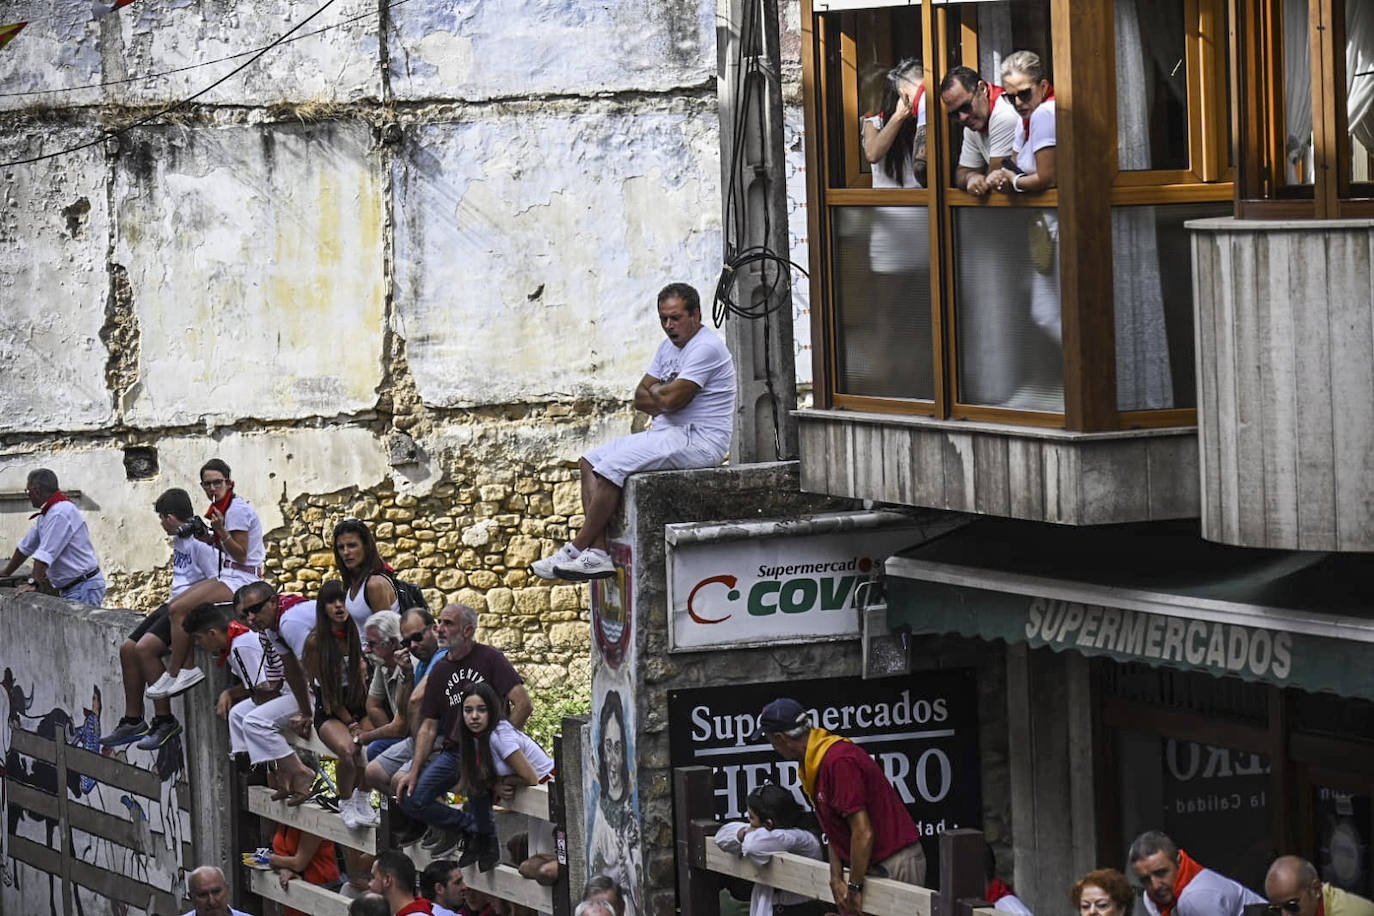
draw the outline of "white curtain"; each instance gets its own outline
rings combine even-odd
[[[979,67],[980,76],[993,85],[1001,85],[1001,63],[1004,56],[1014,50],[1011,20],[1011,2],[981,3],[976,6],[978,27]]]
[[[1286,182],[1298,184],[1307,184],[1313,181],[1312,158],[1312,93],[1308,20],[1309,15],[1308,0],[1284,0],[1283,17],[1284,101],[1287,171]],[[1357,1],[1348,5],[1348,9],[1362,5]]]
[[[1160,409],[1174,406],[1162,292],[1154,206],[1114,207],[1112,211],[1113,279],[1115,313],[1118,410]],[[1136,0],[1115,0],[1115,35],[1118,117],[1118,159],[1121,170],[1151,168],[1147,102],[1141,87],[1148,85]]]
[[[1346,7],[1347,44],[1346,63],[1348,98],[1348,132],[1366,148],[1374,148],[1374,60],[1374,4],[1366,0],[1348,0]]]

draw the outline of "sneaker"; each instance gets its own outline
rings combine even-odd
[[[363,790],[355,790],[351,800],[353,808],[362,826],[372,827],[380,825],[380,814],[371,806],[370,793]]]
[[[182,726],[173,716],[162,720],[154,719],[154,724],[150,729],[145,738],[136,745],[138,749],[151,751],[159,748],[168,741],[182,732]]]
[[[430,827],[425,833],[421,840],[421,847],[427,851],[431,851],[439,846],[445,840],[446,836],[445,831],[436,827]]]
[[[105,747],[114,747],[123,746],[137,741],[149,733],[149,724],[141,718],[135,721],[122,718],[114,730],[108,735],[99,738],[99,743]]]
[[[548,580],[555,580],[561,578],[555,568],[560,565],[570,563],[579,556],[579,551],[570,543],[566,543],[553,555],[534,561],[529,568],[536,576]]]
[[[145,697],[152,699],[162,699],[168,696],[167,691],[175,680],[169,673],[164,672],[158,680],[145,689]]]
[[[345,826],[350,830],[357,830],[364,826],[357,811],[352,805],[345,802],[340,805],[338,813]]]
[[[447,854],[461,843],[463,843],[467,834],[462,831],[452,830],[454,831],[445,831],[445,835],[443,841],[430,852],[431,860],[436,860],[444,858]]]
[[[166,697],[175,696],[196,685],[205,678],[203,671],[197,667],[183,669],[166,690]]]
[[[571,561],[555,565],[555,571],[558,577],[572,581],[583,581],[613,577],[617,572],[607,552],[594,548],[589,548]]]
[[[467,868],[477,863],[479,859],[480,845],[480,838],[478,834],[466,832],[463,836],[462,845],[462,852],[457,861],[458,868]]]
[[[392,836],[392,846],[399,847],[408,846],[420,840],[426,829],[425,824],[412,822],[407,826],[394,830]]]

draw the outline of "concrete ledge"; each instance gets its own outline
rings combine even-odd
[[[799,410],[800,486],[806,492],[1060,524],[1089,525],[1196,517],[1200,511],[1197,432],[1191,427],[1089,433],[858,412]]]

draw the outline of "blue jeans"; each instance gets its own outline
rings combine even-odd
[[[434,750],[416,781],[413,790],[400,801],[401,810],[407,815],[426,824],[446,830],[473,832],[478,829],[479,821],[473,815],[439,801],[439,797],[450,790],[457,783],[460,773],[459,755],[456,749]],[[490,797],[486,803],[487,820],[490,824]]]
[[[63,599],[99,607],[105,596],[107,585],[102,573],[98,573],[91,578],[62,590],[59,594]]]
[[[375,759],[390,747],[405,739],[399,738],[389,738],[377,739],[367,744],[366,751],[366,758],[369,762]]]

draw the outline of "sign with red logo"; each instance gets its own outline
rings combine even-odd
[[[675,651],[859,637],[860,629],[854,594],[888,555],[926,540],[922,528],[905,515],[893,512],[827,513],[783,521],[671,525],[666,528],[671,649]]]

